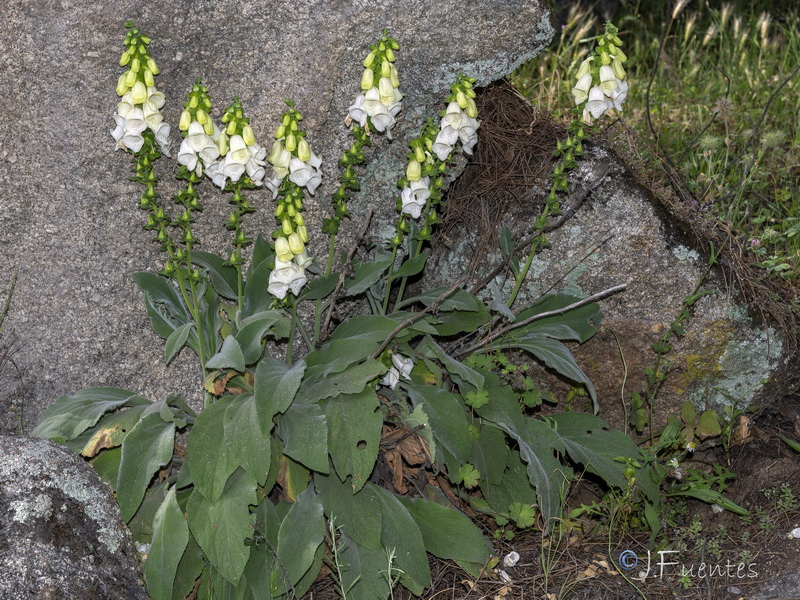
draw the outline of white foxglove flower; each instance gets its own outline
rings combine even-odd
[[[625,100],[627,95],[628,89],[628,83],[624,81],[621,81],[615,91],[611,95],[612,102],[614,107],[617,111],[622,111],[622,104]]]
[[[453,149],[452,145],[439,141],[439,135],[437,135],[437,139],[432,146],[432,150],[436,155],[440,161],[443,161],[449,156]]]
[[[362,108],[362,104],[364,100],[364,94],[359,94],[356,98],[354,104],[348,108],[348,116],[362,127],[366,125],[368,115]]]
[[[608,106],[605,95],[599,86],[595,86],[590,89],[587,103],[586,104],[585,109],[594,119],[598,119],[605,113],[608,108]]]
[[[572,91],[572,96],[573,94],[577,106],[581,105],[585,101],[587,100],[589,91],[592,85],[592,74],[587,72],[581,76]]]
[[[397,368],[391,367],[384,377],[381,379],[380,384],[388,387],[394,390],[399,382],[400,376]]]
[[[430,196],[430,189],[429,191],[430,180],[427,176],[415,182],[410,182],[410,185],[404,188],[401,193],[402,207],[401,213],[410,215],[413,218],[419,218],[421,212]]]
[[[619,81],[615,75],[613,69],[609,66],[601,66],[599,71],[600,81],[600,87],[606,96],[610,96],[618,87]]]
[[[392,353],[392,363],[402,377],[406,379],[410,379],[410,374],[413,368],[414,364],[412,359],[396,353]]]
[[[297,297],[307,281],[304,268],[300,267],[293,261],[284,262],[276,258],[276,262],[275,269],[270,273],[268,291],[279,299],[284,299],[289,290]]]

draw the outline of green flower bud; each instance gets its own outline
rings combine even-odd
[[[154,78],[152,72],[148,70],[144,70],[144,81],[147,87],[152,87],[155,85]]]
[[[280,205],[279,203],[274,212],[274,213],[276,217],[280,218],[283,213],[285,209],[285,205],[281,203]]]
[[[290,247],[289,243],[287,239],[283,237],[278,237],[275,242],[275,248],[276,258],[282,262],[288,262],[292,260],[294,255]]]
[[[131,60],[131,56],[127,51],[122,54],[119,62],[120,66],[127,66]]]
[[[225,132],[228,136],[232,136],[236,134],[236,121],[234,120],[230,120],[227,125]]]
[[[618,79],[623,80],[625,79],[626,73],[622,64],[620,60],[616,56],[612,61],[611,65],[614,74]]]
[[[399,88],[400,83],[398,73],[396,68],[392,65],[391,68],[389,78],[394,88]]]
[[[307,229],[305,225],[301,225],[296,228],[296,233],[305,244],[308,240],[308,236]]]
[[[210,118],[203,126],[204,130],[204,132],[209,136],[213,135],[214,131],[214,127],[213,123]]]
[[[465,111],[469,117],[473,118],[477,118],[478,114],[478,110],[475,102],[473,98],[467,98],[467,105]]]
[[[131,60],[130,66],[130,70],[134,72],[134,73],[138,73],[141,67],[140,60],[137,56]]]
[[[290,133],[286,136],[285,147],[289,152],[294,152],[297,146],[297,141],[295,135],[292,133]]]
[[[189,100],[189,104],[188,108],[193,109],[197,109],[199,104],[199,101],[197,96],[196,95],[192,95]],[[225,118],[223,116],[223,122],[226,122]]]
[[[609,56],[608,52],[604,51],[601,51],[601,61],[603,66],[606,66],[610,64],[611,60],[610,56]]]
[[[421,177],[421,167],[420,163],[416,159],[412,159],[408,164],[406,174],[407,179],[413,182],[419,181]]]
[[[288,205],[286,210],[287,214],[289,217],[293,217],[297,214],[297,210],[294,205],[290,204],[291,205]]]
[[[224,132],[219,135],[217,142],[218,150],[222,156],[226,155],[229,149],[229,136]]]
[[[369,68],[373,65],[375,58],[375,52],[371,51],[364,60],[363,65],[365,68]]]
[[[298,143],[297,150],[298,157],[301,161],[305,162],[309,161],[311,157],[311,153],[309,145],[305,138],[301,138]]]
[[[147,99],[147,90],[145,84],[141,81],[136,81],[131,90],[132,96],[132,102],[135,104],[143,104]]]
[[[463,91],[459,90],[456,95],[456,100],[459,105],[462,109],[466,109],[468,104],[468,99],[466,95]]]
[[[291,220],[287,218],[283,218],[281,225],[282,231],[284,235],[288,236],[294,232],[294,228]]]
[[[280,140],[276,140],[273,144],[268,160],[269,163],[274,165],[279,159],[283,150],[283,145]]]
[[[304,219],[301,213],[297,212],[294,216],[294,219],[295,223],[298,227],[303,226],[304,226]]]
[[[391,65],[389,61],[385,59],[382,61],[381,68],[381,76],[384,77],[388,78],[390,76],[391,70]]]
[[[192,120],[191,112],[186,108],[182,113],[180,118],[179,125],[179,129],[182,131],[188,131],[190,125]]]
[[[305,247],[303,242],[298,234],[299,233],[292,233],[288,238],[288,242],[291,252],[295,255],[299,255],[304,251]]]
[[[392,49],[393,48],[387,48],[385,54],[386,57],[388,61],[393,62],[395,59],[394,53]]]
[[[129,87],[126,82],[126,77],[127,73],[122,73],[119,78],[116,89],[116,93],[120,96],[122,96],[128,91]]]
[[[291,118],[289,114],[288,113],[283,115],[281,123],[284,127],[288,127],[289,126],[291,122]]]
[[[623,51],[619,48],[617,48],[616,57],[621,63],[623,63],[627,61],[627,57]]]
[[[366,69],[362,75],[360,86],[362,90],[366,91],[372,88],[374,83],[374,72],[370,69]]]
[[[125,82],[128,87],[133,87],[133,86],[136,82],[136,74],[132,70],[128,70],[125,74]]]
[[[414,150],[415,155],[415,159],[420,163],[424,162],[426,158],[424,149],[423,149],[421,145],[417,145]]]
[[[147,57],[147,68],[151,71],[153,75],[158,75],[160,71],[156,64],[156,62],[151,57]]]
[[[249,124],[246,124],[243,129],[242,133],[242,137],[244,141],[247,146],[253,146],[256,142],[253,130]]]
[[[195,116],[196,120],[202,125],[205,125],[209,120],[207,113],[202,109],[197,109]]]

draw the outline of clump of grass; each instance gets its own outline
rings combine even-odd
[[[645,139],[655,140],[663,158],[673,163],[703,213],[714,216],[747,241],[753,260],[769,273],[800,284],[800,124],[797,117],[800,113],[800,6],[781,12],[765,3],[754,7],[740,1],[694,10],[679,1],[671,14],[659,14],[647,5],[622,4],[627,14],[615,16],[630,59],[626,65],[631,85],[624,116],[625,123]],[[512,78],[519,90],[541,108],[570,107],[575,69],[590,47],[585,36],[601,18],[589,9],[573,5],[567,16],[554,50],[521,67]],[[653,78],[648,101],[646,91],[652,74]],[[671,24],[664,38],[665,23]]]

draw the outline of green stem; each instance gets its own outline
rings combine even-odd
[[[394,271],[394,266],[397,254],[398,245],[393,245],[392,254],[390,263],[389,268],[386,279],[386,288],[384,300],[382,307],[381,314],[385,315],[388,308],[392,283],[392,278]]]
[[[404,293],[407,283],[408,278],[404,277],[401,282],[401,285],[396,299],[394,304],[393,311],[396,311],[403,298]],[[420,240],[417,244],[415,249],[409,257],[409,260],[414,258],[420,254],[424,241],[425,240]]]

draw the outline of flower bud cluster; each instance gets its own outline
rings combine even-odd
[[[258,144],[253,131],[244,113],[240,100],[236,97],[221,119],[225,129],[219,133],[216,142],[219,153],[221,157],[219,161],[207,166],[206,173],[218,187],[223,188],[230,183],[236,183],[243,179],[245,184],[260,186],[264,184],[266,149]],[[204,127],[204,132],[208,136],[205,123],[201,123]],[[204,111],[202,115],[208,116]]]
[[[461,142],[462,150],[470,156],[477,141],[477,131],[479,124],[476,117],[478,113],[474,98],[476,94],[472,86],[475,80],[460,74],[457,82],[451,86],[451,93],[447,100],[449,104],[444,112],[440,126],[440,130],[432,146],[432,150],[440,160],[444,161],[450,154],[457,141]]]
[[[185,165],[189,171],[201,177],[207,169],[218,161],[220,154],[217,142],[221,132],[210,116],[212,107],[211,99],[207,92],[207,88],[203,86],[198,78],[193,87],[180,119],[179,128],[184,138],[179,149],[177,159],[179,164]]]
[[[301,113],[293,108],[292,102],[286,101],[290,108],[282,115],[281,124],[276,131],[275,140],[267,160],[273,167],[272,177],[266,181],[266,185],[273,193],[273,200],[277,197],[284,181],[288,175],[288,180],[299,187],[304,187],[309,193],[313,195],[321,182],[322,174],[321,169],[321,160],[312,152],[308,143],[305,138],[306,133],[299,128],[299,121],[303,119]]]
[[[394,51],[400,48],[395,39],[388,36],[388,31],[384,29],[382,38],[377,44],[370,47],[370,51],[363,63],[365,68],[360,83],[361,91],[348,111],[348,118],[357,123],[361,128],[366,127],[382,133],[386,132],[388,138],[391,139],[391,130],[401,109],[402,95],[399,91],[399,80],[398,73],[393,63],[395,59]]]
[[[129,22],[125,24],[128,29],[125,41],[126,49],[120,59],[120,65],[129,69],[119,76],[116,91],[121,98],[114,118],[117,126],[110,133],[117,143],[117,148],[127,149],[137,154],[143,147],[145,140],[144,134],[149,128],[163,154],[169,155],[169,141],[170,125],[164,121],[160,111],[165,102],[165,96],[155,86],[154,76],[158,74],[159,70],[147,47],[151,39],[140,33],[138,28]]]
[[[303,209],[304,189],[313,194],[321,182],[320,159],[314,154],[305,138],[306,133],[298,127],[303,115],[294,108],[292,101],[286,101],[290,108],[282,115],[281,124],[275,134],[276,139],[268,160],[273,167],[273,177],[267,183],[277,201],[275,215],[278,227],[273,233],[276,263],[269,280],[269,292],[282,301],[290,290],[296,297],[307,281],[305,270],[312,262],[304,245],[308,242],[308,234],[302,213]]]
[[[625,80],[626,74],[623,64],[628,58],[621,49],[622,42],[617,35],[618,29],[609,22],[605,27],[605,33],[599,37],[594,53],[582,62],[576,75],[577,82],[572,92],[577,108],[583,108],[582,116],[584,123],[590,124],[611,110],[621,111],[628,92],[628,84]]]

